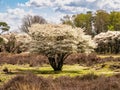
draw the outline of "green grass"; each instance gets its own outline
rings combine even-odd
[[[89,68],[88,67],[84,67],[77,65],[65,65],[63,66],[63,70],[61,71],[53,71],[53,70],[50,65],[44,65],[43,67],[39,67],[38,69],[38,67],[30,69],[29,68],[25,68],[23,69],[19,68],[18,71],[23,72],[31,72],[35,74],[47,77],[48,76],[56,77],[63,76],[76,76],[85,74],[89,72],[91,72]]]
[[[75,65],[65,65],[63,66],[63,70],[61,71],[53,71],[53,70],[50,65],[44,65],[40,67],[30,67],[28,64],[24,65],[17,65],[5,64],[0,66],[0,81],[1,79],[0,85],[1,85],[9,80],[13,77],[17,75],[25,74],[29,73],[33,73],[39,76],[49,77],[47,76],[49,76],[54,78],[62,76],[68,76],[72,77],[77,76],[81,76],[89,73],[93,73],[97,75],[103,75],[103,74],[107,76],[110,76],[116,73],[120,73],[120,72],[116,72],[113,70],[109,69],[109,65],[114,64],[116,63],[110,62],[106,62],[105,64],[104,62],[105,66],[106,67],[101,68],[101,66],[102,64],[100,64],[90,67],[81,66],[77,64]],[[9,74],[5,74],[5,72],[3,72],[3,70],[6,66],[11,73]]]

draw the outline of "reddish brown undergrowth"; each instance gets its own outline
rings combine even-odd
[[[29,64],[30,66],[34,66],[46,64],[49,64],[47,57],[43,56],[43,55],[27,54],[13,54],[5,53],[1,53],[0,56],[0,64],[5,64],[3,63],[12,64]],[[120,61],[120,57],[116,58],[111,57],[101,58],[96,56],[98,55],[92,54],[87,55],[85,54],[73,54],[69,56],[68,57],[64,62],[64,64],[71,64],[69,65],[76,64],[85,65],[90,66],[95,64],[102,63],[109,61]]]
[[[67,77],[67,76],[56,78],[54,79],[50,77],[46,78],[40,77],[37,76],[32,74],[27,74],[29,75],[21,76],[17,76],[10,80],[8,83],[4,84],[4,85],[0,90],[120,90],[120,74],[109,77],[99,76],[99,77],[93,74],[89,74],[82,77],[79,76],[71,78],[72,77]]]
[[[11,64],[15,65],[13,64],[30,64],[30,66],[35,66],[44,64],[48,64],[48,61],[46,57],[42,55],[28,54],[15,54],[5,53],[1,53],[0,56],[0,64],[5,64],[3,63]]]
[[[97,57],[97,55],[95,54],[91,54],[87,55],[82,53],[80,54],[73,54],[68,57],[65,61],[66,64],[72,64],[70,65],[75,64],[77,64],[90,66],[96,64],[98,64],[111,61],[116,61],[114,62],[119,61],[120,61],[120,57],[116,58],[110,57],[112,56],[104,58]]]

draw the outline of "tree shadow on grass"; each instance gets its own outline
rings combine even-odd
[[[19,69],[18,71],[22,72],[26,73],[24,72],[28,73],[28,72],[36,74],[68,74],[66,73],[73,74],[79,74],[83,72],[71,70],[69,71],[66,70],[60,71],[46,70],[38,70],[34,69],[26,70]]]

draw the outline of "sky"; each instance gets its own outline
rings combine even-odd
[[[86,13],[87,11],[91,11],[95,12],[95,11],[100,9],[108,11],[108,12],[113,11],[120,11],[120,0],[0,0],[0,21],[7,22],[8,24],[11,28],[10,30],[12,31],[16,31],[19,30],[20,25],[21,27],[23,17],[27,15],[37,15],[41,16],[47,20],[48,22],[53,23],[60,23],[60,18],[61,18],[66,15],[70,15],[82,13]]]

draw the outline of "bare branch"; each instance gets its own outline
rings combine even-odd
[[[23,18],[23,23],[20,28],[21,31],[28,33],[29,32],[28,27],[31,27],[31,25],[36,23],[41,24],[46,24],[47,22],[45,19],[40,16],[34,16],[28,15]]]

